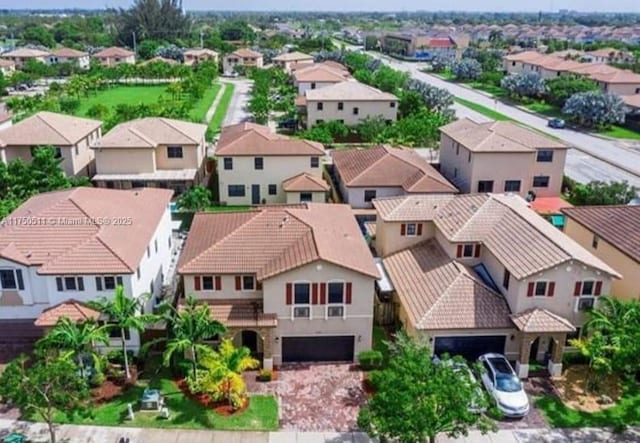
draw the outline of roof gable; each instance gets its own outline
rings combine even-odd
[[[54,113],[45,111],[41,111],[5,129],[0,132],[0,146],[34,146],[43,145],[72,146],[92,132],[101,127],[102,122],[95,120]]]
[[[322,144],[308,140],[296,139],[273,133],[268,127],[249,123],[242,123],[234,125],[226,126],[222,130],[215,152],[217,156],[251,156],[255,155],[270,156],[323,156],[325,152]]]

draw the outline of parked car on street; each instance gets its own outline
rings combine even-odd
[[[481,375],[482,382],[486,390],[495,401],[499,410],[507,417],[523,417],[529,413],[530,407],[529,400],[521,382],[513,369],[504,355],[493,353],[488,353],[479,357],[479,361],[485,369]]]
[[[289,118],[281,120],[280,120],[277,125],[278,129],[289,129],[293,130],[297,128],[298,124],[298,120],[294,118]]]
[[[563,129],[567,126],[565,120],[558,118],[553,118],[548,121],[548,126],[552,128],[559,129]]]

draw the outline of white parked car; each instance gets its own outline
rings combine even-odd
[[[485,370],[481,375],[481,379],[483,384],[490,395],[495,401],[499,410],[507,417],[523,417],[528,414],[530,407],[529,400],[521,382],[513,369],[504,355],[493,353],[481,355],[478,360],[483,366]]]

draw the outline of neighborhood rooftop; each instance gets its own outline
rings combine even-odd
[[[206,125],[184,121],[157,117],[147,117],[122,123],[113,128],[96,143],[95,148],[134,148],[145,147],[154,148],[161,144],[172,145],[197,145],[201,143],[206,131]]]
[[[101,127],[101,121],[42,111],[0,131],[0,146],[30,146],[46,145],[69,146],[75,144],[92,132]]]
[[[296,139],[274,133],[266,126],[246,122],[224,127],[221,133],[216,149],[216,156],[288,155],[315,156],[321,156],[325,153],[322,144],[308,140]]]
[[[338,101],[356,101],[360,100],[377,101],[396,101],[397,97],[395,95],[381,91],[375,88],[356,81],[346,81],[318,89],[310,89],[305,92],[307,101],[319,101],[323,100]]]

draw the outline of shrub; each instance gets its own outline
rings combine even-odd
[[[588,358],[581,353],[577,351],[570,351],[563,354],[562,360],[563,366],[580,365],[584,364],[588,364]]]
[[[540,74],[533,72],[523,72],[516,74],[512,74],[502,79],[500,85],[504,89],[513,97],[538,97],[544,94],[546,90],[545,83]]]
[[[463,58],[463,59],[453,64],[451,70],[457,80],[476,80],[480,78],[482,74],[482,67],[480,63],[476,60],[471,58]]]
[[[122,350],[113,350],[109,351],[106,355],[108,362],[118,365],[124,365],[124,355]],[[127,350],[127,356],[129,362],[133,362],[135,357],[133,350]]]
[[[622,99],[618,96],[598,91],[589,91],[574,94],[566,101],[562,111],[570,120],[584,127],[602,129],[610,127],[613,124],[624,123],[625,119],[625,107]]]
[[[381,352],[377,350],[366,350],[368,351],[363,351],[358,354],[358,359],[360,367],[364,370],[372,370],[381,368],[383,363],[383,356]]]
[[[102,386],[106,381],[106,376],[101,372],[98,371],[94,373],[89,382],[89,385],[94,388]]]
[[[258,377],[259,381],[267,382],[272,381],[273,377],[273,372],[270,370],[266,369],[262,369],[259,373]]]

